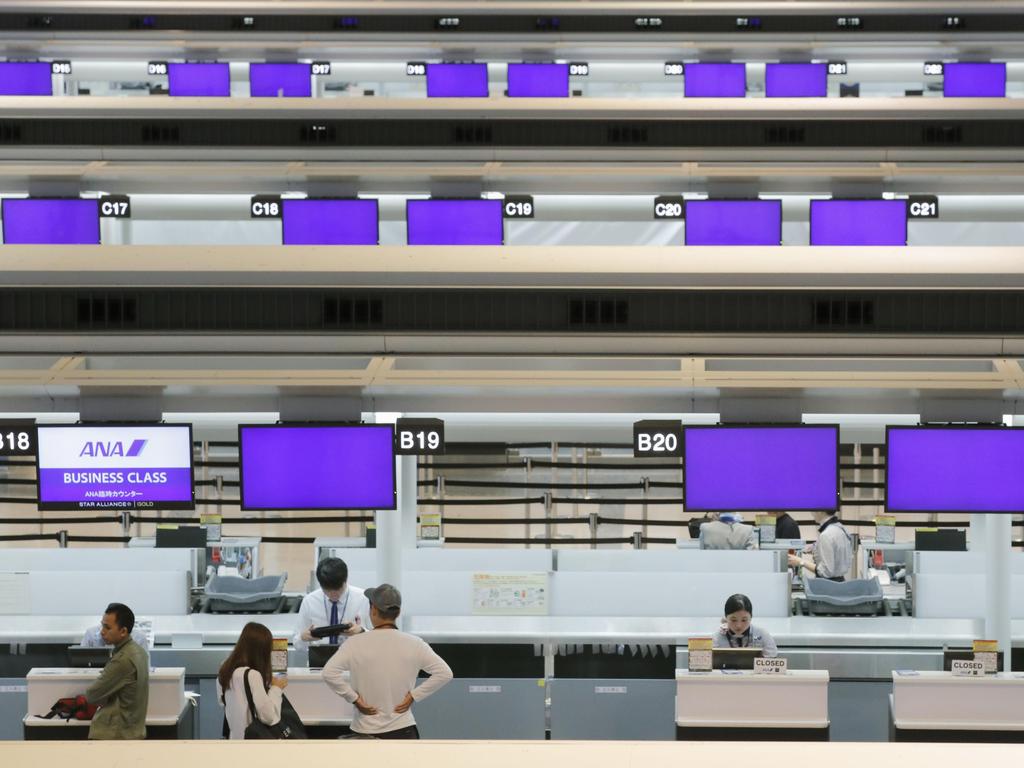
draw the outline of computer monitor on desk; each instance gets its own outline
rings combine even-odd
[[[308,650],[308,667],[312,669],[318,669],[323,668],[340,646],[327,644],[311,645]]]
[[[713,650],[712,657],[712,668],[716,670],[726,669],[731,670],[749,670],[753,669],[755,658],[763,657],[763,648],[722,648]]]
[[[69,666],[73,668],[103,668],[110,659],[112,647],[108,646],[99,646],[101,647],[73,645],[68,647]]]

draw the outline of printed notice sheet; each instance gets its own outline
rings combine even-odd
[[[503,572],[490,573],[473,573],[472,592],[473,598],[472,611],[473,615],[532,615],[539,616],[548,615],[549,575],[543,572],[535,573]]]

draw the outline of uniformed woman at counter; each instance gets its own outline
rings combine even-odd
[[[764,657],[769,658],[778,656],[778,650],[774,639],[766,630],[752,624],[752,603],[745,594],[734,594],[727,599],[724,608],[724,619],[723,624],[713,638],[713,648],[761,648]]]

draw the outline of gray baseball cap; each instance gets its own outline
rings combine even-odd
[[[364,589],[364,593],[371,604],[376,607],[379,611],[389,611],[401,609],[401,595],[398,589],[392,585],[384,583],[376,587]]]

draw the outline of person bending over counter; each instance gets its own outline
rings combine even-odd
[[[776,540],[786,540],[801,539],[801,534],[799,526],[793,518],[786,511],[772,513],[775,517],[775,536]]]
[[[761,648],[764,657],[770,658],[778,655],[777,646],[771,634],[762,628],[752,625],[752,603],[745,594],[734,594],[725,601],[723,624],[713,638],[713,648]]]
[[[283,690],[287,685],[287,678],[273,678],[271,657],[273,641],[272,633],[264,624],[249,622],[243,628],[235,647],[219,669],[217,679],[217,695],[224,707],[227,732],[223,735],[233,740],[244,739],[246,729],[252,721],[252,717],[245,688],[247,676],[256,714],[260,721],[268,725],[275,725],[281,718]]]
[[[321,560],[316,569],[316,576],[319,588],[304,597],[300,606],[298,627],[292,642],[297,649],[305,650],[312,644],[340,645],[347,637],[367,631],[369,621],[369,605],[362,589],[348,584],[348,567],[342,559],[332,557]],[[350,628],[342,634],[320,639],[314,638],[311,633],[313,628],[338,624],[351,624]]]
[[[336,693],[356,707],[350,729],[354,732],[382,739],[419,739],[419,733],[411,711],[412,705],[432,694],[452,680],[452,670],[421,638],[398,631],[396,624],[401,608],[401,595],[393,585],[384,584],[364,591],[370,603],[370,618],[374,631],[348,639],[326,664],[322,674],[324,681]],[[430,676],[416,686],[419,670],[426,672]]]
[[[149,658],[147,652],[130,637],[136,620],[133,612],[125,604],[111,603],[107,607],[101,622],[100,633],[104,643],[115,646],[111,656],[98,678],[85,692],[86,701],[100,707],[90,723],[89,740],[142,739],[146,737],[146,718],[149,694]]]
[[[699,545],[701,549],[722,550],[735,550],[754,549],[756,542],[756,533],[753,527],[742,523],[742,517],[735,513],[712,513],[713,520],[700,525]]]
[[[798,555],[789,555],[789,565],[803,568],[812,572],[816,577],[843,582],[853,563],[853,545],[852,538],[834,512],[813,512],[814,520],[819,524],[817,541],[811,548],[813,560],[808,560]]]

